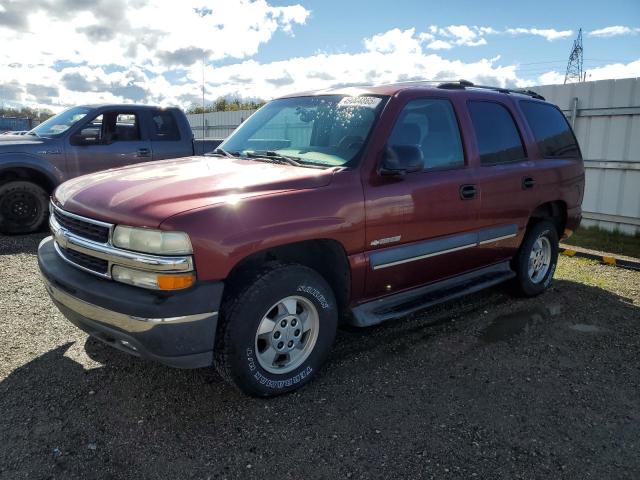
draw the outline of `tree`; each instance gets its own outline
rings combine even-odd
[[[29,107],[14,108],[10,107],[4,107],[0,109],[0,117],[8,117],[25,118],[29,118],[38,123],[40,123],[53,116],[53,112],[47,109],[41,110],[36,110]]]
[[[239,97],[219,97],[212,103],[204,106],[195,104],[193,104],[187,109],[187,113],[192,114],[199,114],[213,112],[247,110],[254,110],[259,108],[266,103],[263,99],[249,100],[243,100]]]

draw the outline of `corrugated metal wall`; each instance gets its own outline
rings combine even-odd
[[[223,139],[230,135],[234,130],[252,114],[256,111],[254,110],[241,110],[237,111],[213,112],[202,115],[200,114],[192,114],[186,115],[196,138],[206,138]],[[204,130],[203,127],[203,116],[204,118]]]
[[[616,229],[632,234],[640,231],[640,78],[608,80],[575,84],[541,86],[532,88],[560,107],[573,124],[585,160],[586,176],[586,186],[583,206],[584,216],[583,225],[594,225],[611,230]],[[205,114],[205,137],[222,139],[231,134],[235,128],[252,114],[253,109],[233,112],[218,112]],[[203,138],[202,115],[187,115],[197,138]]]
[[[26,118],[4,117],[0,117],[0,132],[4,131],[29,130],[32,128],[32,123],[31,119]]]
[[[562,109],[572,123],[582,150],[585,162],[586,176],[585,196],[583,204],[584,217],[583,225],[595,225],[610,230],[616,229],[632,234],[640,231],[640,78],[607,80],[574,84],[542,86],[532,88]]]

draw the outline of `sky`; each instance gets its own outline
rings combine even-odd
[[[202,102],[203,79],[207,104],[221,95],[266,100],[293,92],[344,86],[418,80],[453,80],[462,78],[479,83],[511,87],[563,83],[567,60],[579,28],[583,29],[584,61],[587,80],[640,77],[640,0],[552,0],[522,3],[498,1],[364,0],[111,0],[0,0],[0,105],[23,106],[58,111],[75,104],[129,102],[187,107]]]

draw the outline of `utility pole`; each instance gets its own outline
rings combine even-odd
[[[580,27],[576,40],[574,40],[573,46],[569,57],[565,77],[564,84],[576,82],[584,82],[586,77],[586,72],[583,72],[583,54],[582,31]]]

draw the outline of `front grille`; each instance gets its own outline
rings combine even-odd
[[[62,255],[68,260],[77,265],[105,276],[108,272],[108,262],[105,260],[99,259],[74,250],[68,249],[58,246]]]
[[[63,214],[59,210],[54,208],[53,210],[53,214],[57,222],[65,229],[77,235],[87,239],[102,243],[107,243],[109,238],[109,228]]]

